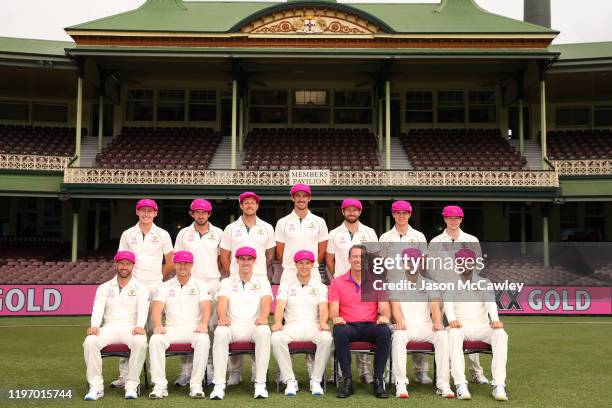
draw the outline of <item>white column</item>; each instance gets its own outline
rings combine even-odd
[[[237,154],[236,150],[237,146],[237,137],[236,139],[237,133],[237,80],[232,80],[232,112],[231,143],[231,169],[236,169],[236,164]]]
[[[72,263],[77,261],[78,249],[78,230],[79,216],[79,212],[73,209],[72,240],[71,259]]]
[[[547,157],[547,148],[546,144],[547,140],[547,135],[546,112],[546,84],[544,78],[540,82],[540,104],[541,110],[540,114],[541,136],[541,151],[542,165],[542,169],[546,168],[545,158]]]
[[[244,99],[240,97],[239,102],[239,148],[238,146],[240,154],[243,150],[244,138]]]
[[[523,103],[523,98],[519,99],[518,115],[519,123],[519,151],[521,155],[523,154],[524,150],[524,119],[523,110],[524,112]]]
[[[543,216],[542,221],[543,244],[543,263],[545,267],[550,266],[549,245],[549,227],[548,214]]]
[[[104,111],[104,97],[100,94],[99,100],[99,104],[98,117],[99,121],[98,126],[98,147],[97,145],[98,152],[101,152],[102,148],[103,137],[103,133]]]
[[[383,116],[384,112],[383,105],[383,100],[381,97],[378,101],[378,147],[380,152],[382,153],[383,149],[383,127],[384,129],[383,122]]]
[[[391,165],[391,151],[390,153],[391,145],[391,109],[390,105],[391,101],[390,88],[390,81],[386,81],[385,88],[385,127],[386,125],[385,134],[385,168],[390,171]]]
[[[100,213],[101,211],[99,202],[96,203],[95,222],[95,228],[94,245],[94,249],[97,250],[99,249],[100,237]]]
[[[81,76],[78,77],[77,98],[77,102],[76,125],[76,135],[75,150],[75,154],[77,158],[74,163],[76,167],[80,167],[81,143],[82,115],[82,99],[83,77]]]

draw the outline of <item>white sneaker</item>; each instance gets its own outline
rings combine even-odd
[[[433,383],[432,379],[429,377],[427,372],[423,371],[421,372],[417,372],[415,376],[415,382],[417,382],[425,385],[429,385]]]
[[[239,372],[233,372],[235,373],[230,373],[229,378],[227,382],[227,385],[236,385],[240,384],[242,380]]]
[[[87,401],[95,401],[104,396],[104,392],[105,391],[92,388],[90,388],[89,392],[85,395],[84,400]]]
[[[285,396],[294,396],[297,394],[298,388],[298,383],[295,379],[287,380],[285,392]]]
[[[484,385],[489,384],[489,380],[482,374],[474,373],[472,375],[472,381],[477,384]]]
[[[136,387],[126,387],[125,390],[125,399],[128,400],[136,399],[138,398],[138,394],[137,389]]]
[[[324,390],[319,381],[311,381],[310,384],[310,390],[312,395],[315,396],[320,396],[324,395]]]
[[[494,386],[492,391],[492,395],[495,400],[500,401],[508,401],[508,398],[504,386]]]
[[[467,384],[461,384],[456,387],[456,395],[457,399],[462,400],[469,400],[471,399],[471,395],[469,392]]]
[[[209,398],[212,400],[223,400],[225,395],[225,385],[223,384],[215,384],[213,390],[210,395]]]
[[[455,395],[450,387],[451,386],[444,386],[446,387],[438,388],[437,387],[436,394],[442,397],[443,398],[453,398],[456,396]]]
[[[396,384],[396,397],[399,398],[409,398],[409,394],[407,390],[407,385],[402,383],[403,384]]]
[[[125,386],[125,379],[122,377],[120,375],[117,379],[110,383],[110,387],[113,388],[124,388]]]
[[[190,379],[190,375],[184,374],[180,374],[176,379],[174,383],[177,387],[184,387],[189,384]]]
[[[266,387],[266,383],[262,382],[257,382],[259,383],[255,383],[254,390],[254,398],[257,399],[261,399],[268,398],[268,393]]]
[[[205,394],[203,390],[202,386],[198,385],[194,386],[191,386],[190,389],[189,396],[192,398],[197,399],[201,399],[205,398]]]
[[[168,393],[166,387],[155,385],[149,396],[150,399],[161,399],[168,396]]]

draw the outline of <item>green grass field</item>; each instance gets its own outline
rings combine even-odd
[[[259,406],[274,407],[340,407],[389,407],[393,406],[434,407],[464,405],[472,407],[489,407],[503,405],[515,407],[607,407],[611,405],[606,391],[612,382],[610,359],[612,355],[612,317],[503,317],[510,338],[507,388],[510,400],[506,403],[493,401],[490,395],[490,386],[471,385],[470,390],[473,397],[472,401],[443,400],[434,395],[432,387],[413,384],[408,385],[411,396],[408,400],[399,400],[392,397],[387,400],[377,400],[371,394],[371,387],[359,384],[353,397],[343,401],[335,398],[335,387],[329,387],[327,396],[315,398],[301,390],[297,397],[287,398],[274,392],[273,380],[276,364],[271,360],[269,375],[269,400],[253,400],[252,385],[248,381],[238,386],[228,387],[225,401],[192,400],[187,397],[187,389],[177,389],[171,384],[169,398],[159,401],[148,401],[146,396],[134,401],[123,401],[123,391],[107,388],[105,397],[97,402],[82,402],[85,389],[85,370],[81,346],[89,319],[81,317],[30,317],[26,318],[0,318],[0,373],[1,405],[7,405],[7,389],[72,389],[76,392],[71,401],[20,401],[9,405],[30,406],[46,406],[86,405],[102,407],[121,406],[146,407],[170,406],[191,407],[206,405],[225,407]],[[104,359],[105,383],[115,378],[118,359]],[[307,388],[304,358],[296,357],[296,373],[301,386]],[[178,357],[169,359],[167,378],[172,382],[178,372]],[[486,374],[490,377],[490,356],[480,356]],[[245,359],[245,371],[242,378],[250,379],[249,359]]]

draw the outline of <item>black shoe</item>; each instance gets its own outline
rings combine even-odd
[[[354,394],[353,384],[351,378],[345,378],[343,382],[341,382],[337,390],[336,396],[339,398],[346,398]]]
[[[385,389],[384,385],[384,381],[383,379],[375,378],[374,380],[373,391],[374,395],[378,398],[388,398],[388,394]]]

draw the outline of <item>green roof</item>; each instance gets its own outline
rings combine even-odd
[[[14,38],[6,37],[0,37],[0,53],[32,55],[40,55],[60,57],[66,57],[65,48],[73,47],[76,43],[72,42],[60,41],[55,41],[35,39]]]
[[[476,5],[473,0],[444,0],[438,4],[405,4],[376,2],[355,4],[345,3],[337,3],[333,0],[291,1],[287,3],[255,2],[193,2],[177,0],[149,0],[140,7],[134,10],[69,27],[65,30],[130,31],[167,32],[206,32],[219,33],[237,31],[240,24],[246,22],[255,15],[290,8],[300,5],[309,6],[314,5],[329,6],[355,13],[389,28],[392,32],[409,34],[414,33],[491,33],[510,34],[515,33],[538,34],[554,34],[558,32],[548,28],[501,16],[485,11]]]
[[[595,59],[601,59],[612,58],[612,42],[594,42],[592,43],[583,43],[565,44],[551,45],[549,48],[550,51],[562,53],[561,54],[558,61],[584,60]]]

